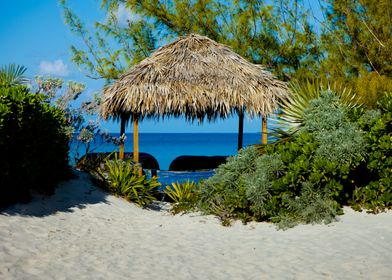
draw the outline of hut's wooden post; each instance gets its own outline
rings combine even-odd
[[[134,146],[133,151],[133,160],[138,169],[138,175],[141,176],[142,176],[142,168],[139,162],[139,144],[138,125],[138,120],[134,115],[133,128],[133,142]]]
[[[139,163],[139,148],[138,125],[138,121],[135,117],[134,119],[133,124],[133,146],[134,144],[133,151],[133,159],[134,163]]]
[[[238,135],[238,151],[242,148],[243,144],[243,128],[244,118],[244,114],[243,112],[239,112],[239,118]]]
[[[125,133],[125,127],[126,121],[124,116],[121,116],[120,131],[120,137],[122,137]],[[120,144],[119,151],[119,159],[123,160],[124,158],[124,139],[122,139]]]
[[[267,116],[263,116],[262,119],[262,144],[267,144]]]

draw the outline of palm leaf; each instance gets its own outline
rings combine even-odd
[[[20,84],[27,84],[29,81],[29,79],[23,75],[26,72],[27,68],[21,65],[11,64],[8,65],[4,65],[0,70],[0,83],[3,84],[7,84],[12,86]]]
[[[324,91],[333,91],[339,98],[339,102],[348,109],[361,106],[360,102],[356,95],[349,89],[341,85],[336,83],[332,85],[331,84],[323,85],[319,80],[309,81],[309,80],[303,83],[295,82],[291,82],[289,86],[291,94],[287,98],[280,100],[280,106],[281,110],[278,121],[284,124],[288,124],[290,133],[292,133],[302,126],[304,122],[303,115],[304,117],[304,112],[309,106],[311,100],[319,98]]]

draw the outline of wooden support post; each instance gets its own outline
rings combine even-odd
[[[138,127],[138,119],[136,118],[134,118],[133,125],[133,142],[134,146],[133,151],[133,159],[134,163],[138,169],[138,175],[141,176],[142,176],[142,167],[140,163],[139,162],[139,146]]]
[[[125,127],[126,121],[124,116],[121,117],[120,130],[120,137],[122,137],[125,133]],[[120,144],[119,153],[119,159],[124,160],[124,140],[122,140]]]
[[[138,121],[135,117],[134,119],[133,124],[133,146],[134,144],[133,151],[133,160],[135,164],[139,163],[139,152],[138,127]]]
[[[238,135],[238,151],[242,148],[243,144],[243,128],[244,118],[244,114],[243,112],[239,112],[239,118]]]
[[[263,116],[262,119],[262,144],[267,144],[267,116]]]

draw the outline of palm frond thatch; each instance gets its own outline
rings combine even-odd
[[[104,118],[112,117],[119,120],[123,115],[139,119],[155,117],[176,116],[185,115],[186,119],[211,120],[219,117],[224,118],[236,111],[241,113],[245,110],[252,117],[258,115],[266,116],[271,113],[277,108],[279,99],[286,95],[287,88],[285,83],[278,80],[261,66],[250,63],[228,47],[203,36],[192,34],[186,37],[182,37],[171,43],[156,50],[150,57],[145,59],[125,73],[113,84],[105,88],[100,114]]]

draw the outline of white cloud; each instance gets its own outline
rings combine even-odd
[[[126,25],[128,21],[133,22],[138,21],[141,19],[140,15],[137,14],[131,11],[129,7],[128,9],[124,3],[120,3],[118,7],[117,11],[114,12],[115,17],[117,18],[119,26],[120,25]]]
[[[68,76],[69,74],[68,66],[60,59],[59,59],[52,62],[48,61],[41,61],[39,67],[39,73],[42,75],[61,76]]]

